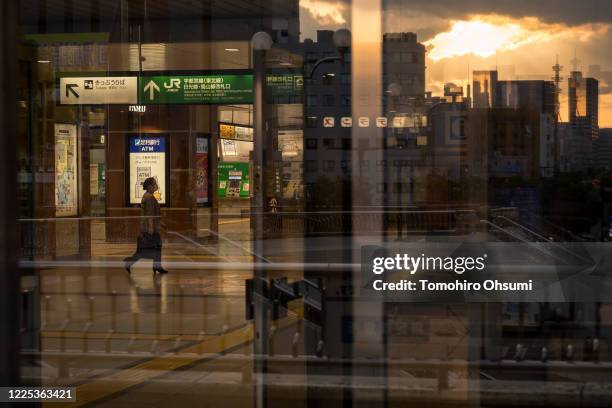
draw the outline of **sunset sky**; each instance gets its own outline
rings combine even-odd
[[[416,32],[419,41],[427,46],[426,89],[441,95],[444,83],[451,82],[466,86],[470,72],[474,70],[498,69],[500,79],[551,79],[556,56],[563,68],[561,119],[567,119],[567,78],[575,65],[586,76],[593,76],[600,81],[600,127],[612,127],[612,0],[558,0],[554,1],[518,0],[499,2],[483,0],[387,0],[382,2],[383,32]],[[331,0],[299,0],[302,38],[315,38],[316,29],[351,28],[351,3]],[[372,1],[372,7],[377,7],[379,3]]]

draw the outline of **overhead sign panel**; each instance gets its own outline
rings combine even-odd
[[[110,104],[124,104],[137,106],[150,104],[253,104],[253,74],[220,74],[143,76],[139,78],[135,73],[131,76],[87,76],[87,73],[75,73],[83,76],[61,77],[59,85],[60,104],[67,105]],[[298,97],[288,100],[291,104],[299,100],[303,92],[304,80],[302,74],[284,74],[268,73],[265,80],[267,100],[275,102],[277,98]]]
[[[137,104],[138,97],[137,82],[137,77],[131,77],[120,76],[110,77],[87,77],[64,77],[60,78],[59,88],[60,96],[60,104],[71,105],[102,104]]]
[[[266,74],[266,97],[269,103],[280,102],[296,103],[296,99],[292,99],[292,97],[302,97],[304,86],[304,81],[303,74],[282,74]]]
[[[253,75],[210,75],[180,76],[142,76],[139,81],[140,99],[140,104],[224,104],[228,103],[249,104],[253,102]]]

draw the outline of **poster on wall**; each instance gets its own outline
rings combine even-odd
[[[217,168],[218,172],[218,196],[221,198],[229,197],[236,198],[248,198],[250,189],[250,167],[249,163],[235,162],[224,162],[218,164]]]
[[[77,182],[78,178],[77,161],[77,126],[72,124],[55,124],[55,196],[56,216],[61,217],[78,215],[78,199]]]
[[[282,157],[283,161],[302,161],[303,157],[303,130],[278,130],[278,148],[282,153]]]
[[[251,127],[242,126],[231,124],[219,124],[219,137],[222,139],[233,139],[253,142],[253,128]]]
[[[222,150],[221,148],[223,157],[228,156],[238,156],[238,154],[235,141],[234,140],[222,139],[221,142]]]
[[[195,155],[196,171],[196,175],[195,179],[196,185],[196,200],[197,204],[204,204],[209,202],[209,156],[209,139],[205,137],[196,137],[196,151]]]
[[[89,171],[90,179],[90,195],[98,195],[99,193],[99,180],[98,167],[98,163],[93,163],[89,165],[90,169]]]
[[[154,177],[157,181],[159,189],[154,195],[160,204],[166,204],[166,141],[165,137],[140,136],[131,136],[129,142],[129,204],[140,204],[144,193],[143,186],[143,182],[150,177]]]

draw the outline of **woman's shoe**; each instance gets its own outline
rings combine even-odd
[[[127,257],[125,260],[124,258],[124,267],[128,273],[129,274],[131,274],[131,270],[132,262],[129,261]]]
[[[163,268],[154,268],[153,271],[154,275],[156,273],[164,274],[166,274],[169,272]]]

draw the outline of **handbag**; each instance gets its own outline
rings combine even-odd
[[[160,235],[157,231],[151,234],[147,232],[142,232],[137,239],[137,252],[142,252],[148,250],[161,249],[162,244]]]

